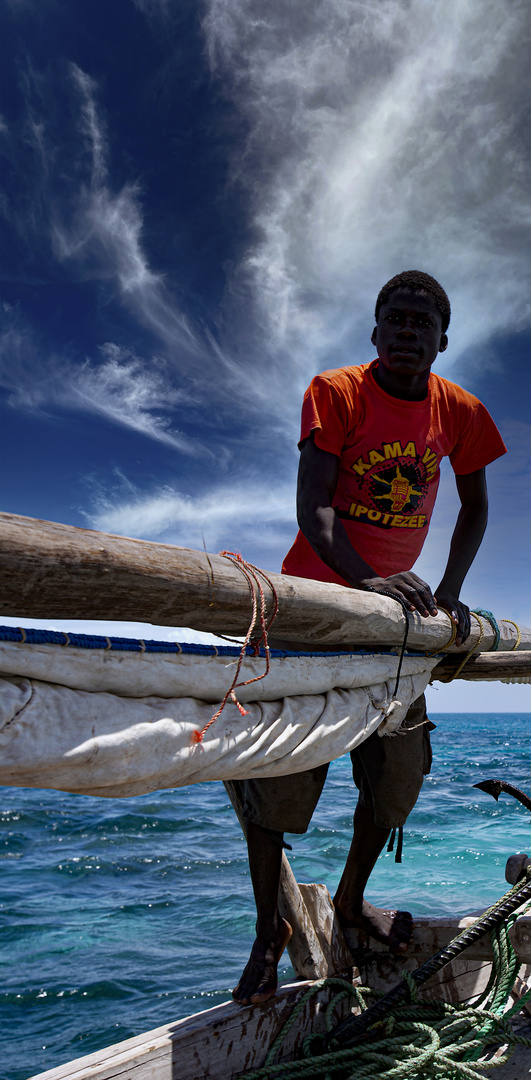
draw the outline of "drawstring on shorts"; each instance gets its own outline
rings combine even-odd
[[[403,835],[403,827],[401,824],[398,828],[398,837],[394,863],[402,863]],[[392,852],[394,848],[395,836],[397,830],[395,826],[392,830],[387,848],[387,852]]]

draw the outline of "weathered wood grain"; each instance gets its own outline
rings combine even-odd
[[[234,1080],[242,1072],[262,1065],[271,1046],[295,1004],[311,986],[313,982],[306,981],[284,985],[275,999],[262,1005],[244,1007],[228,1002],[192,1017],[166,1025],[41,1074],[30,1080]],[[325,1033],[326,1028],[324,1014],[326,1005],[335,992],[335,988],[326,988],[308,1003],[290,1033],[285,1045],[285,1057],[295,1054],[309,1030]],[[348,1001],[340,1006],[341,1018],[346,1017],[349,1006]]]
[[[251,614],[248,584],[239,570],[225,557],[173,546],[122,537],[4,513],[0,515],[0,616],[139,621],[238,635],[246,634]],[[279,612],[274,629],[275,637],[314,644],[399,646],[404,635],[404,617],[401,607],[392,599],[339,586],[276,574],[268,574],[279,598]],[[436,652],[448,643],[451,628],[448,616],[441,611],[435,618],[422,619],[416,615],[410,617],[409,645],[413,648]],[[502,623],[501,651],[513,649],[517,630],[509,623]],[[492,645],[495,633],[484,619],[481,649],[488,652]],[[465,646],[450,651],[466,652],[479,640],[479,631],[474,620],[472,633]],[[523,628],[520,649],[531,648],[531,631]],[[266,586],[269,613],[272,608],[271,590]]]
[[[326,964],[326,975],[338,974],[353,969],[353,960],[342,930],[329,892],[324,884],[308,883],[299,883],[298,887],[310,919],[316,933]],[[354,978],[357,974],[357,969],[354,969]]]
[[[504,653],[480,653],[471,656],[457,678],[472,681],[484,681],[531,677],[531,651]],[[463,658],[446,656],[433,670],[431,678],[445,682],[450,681]]]
[[[476,922],[479,914],[459,918],[449,916],[414,919],[413,938],[405,959],[413,961],[418,966],[444,948],[462,931]],[[396,965],[398,959],[391,955],[386,947],[368,937],[363,931],[349,930],[344,934],[353,956],[367,963],[386,956]],[[510,936],[518,956],[523,964],[531,964],[531,916],[523,916],[517,919],[510,932]],[[468,960],[492,960],[492,951],[489,933],[471,945],[464,954]]]

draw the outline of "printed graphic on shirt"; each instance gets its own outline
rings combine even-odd
[[[415,443],[411,440],[404,446],[398,441],[381,444],[353,462],[351,467],[357,478],[357,485],[361,498],[351,503],[348,509],[348,517],[386,529],[396,527],[420,529],[426,526],[427,516],[422,511],[428,494],[429,484],[436,474],[438,466],[438,457],[431,448],[425,447],[418,451]]]

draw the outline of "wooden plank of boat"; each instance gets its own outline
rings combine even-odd
[[[312,985],[312,980],[286,984],[280,988],[275,999],[262,1005],[243,1007],[231,1001],[196,1015],[161,1027],[41,1074],[31,1080],[139,1080],[232,1080],[244,1071],[261,1067],[273,1042],[296,1004]],[[326,1006],[336,991],[326,987],[308,1003],[290,1034],[286,1046],[286,1057],[295,1055],[308,1031],[322,1032],[326,1030],[324,1015]],[[345,1001],[340,1008],[341,1018],[346,1017],[349,1006]]]
[[[414,971],[453,940],[461,931],[474,924],[478,915],[457,918],[447,916],[415,920],[413,938],[406,957],[397,959],[386,947],[374,941],[360,931],[346,931],[345,937],[364,984],[376,990],[387,990],[399,965],[399,970]],[[452,962],[433,976],[420,990],[420,996],[441,998],[450,1002],[466,1000],[482,992],[487,983],[493,955],[489,935],[486,934]],[[522,963],[522,978],[531,976],[531,917],[523,916],[517,920],[509,934],[516,952]]]
[[[147,1080],[235,1080],[243,1071],[261,1067],[273,1042],[293,1007],[314,983],[310,979],[281,986],[275,999],[260,1006],[241,1007],[231,1002],[156,1029],[41,1074],[30,1080]],[[362,971],[354,976],[356,982],[387,990],[399,980],[405,967],[412,970],[445,945],[476,917],[416,919],[409,959],[394,956],[383,947],[372,943],[370,949],[363,948],[363,935],[356,935],[353,945]],[[488,939],[483,939],[426,984],[425,995],[451,1001],[466,1000],[480,992],[486,984],[490,970]],[[324,1032],[324,1010],[336,990],[325,987],[307,1006],[293,1027],[285,1046],[285,1058],[295,1055],[308,1031]],[[531,981],[531,917],[521,917],[510,932],[522,962],[515,991],[515,1000]],[[529,1051],[510,1061],[511,1071],[495,1070],[500,1080],[519,1080],[530,1075]],[[341,1003],[338,1020],[347,1014],[349,1003]],[[529,1019],[522,1018],[520,1023],[529,1026]]]
[[[4,513],[0,515],[0,614],[22,618],[71,618],[142,621],[234,635],[246,634],[250,615],[249,588],[243,575],[227,558],[182,548],[117,536]],[[372,644],[382,647],[401,644],[405,630],[402,608],[390,598],[341,586],[275,574],[267,574],[280,600],[274,635],[287,640],[339,645]],[[434,618],[410,617],[409,647],[435,652],[446,646],[450,636],[450,620],[443,611]],[[485,652],[494,644],[494,631],[488,620],[482,619],[482,638],[475,619],[467,644],[449,651],[467,652],[478,643]],[[517,629],[510,621],[500,620],[500,651],[511,651],[517,642]],[[531,630],[522,627],[518,649],[531,649]],[[266,588],[271,613],[271,590]]]

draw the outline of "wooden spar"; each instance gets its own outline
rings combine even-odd
[[[514,653],[479,653],[470,657],[463,668],[456,677],[460,679],[478,681],[531,678],[531,651]],[[445,682],[451,681],[463,658],[446,656],[433,670],[431,678]]]
[[[5,513],[0,514],[0,615],[16,617],[140,621],[240,636],[247,632],[251,609],[248,585],[242,573],[226,558],[184,548],[126,538]],[[280,600],[274,631],[276,637],[309,644],[400,646],[404,633],[404,617],[401,607],[392,599],[331,584],[275,574],[267,574]],[[448,643],[451,628],[448,616],[441,611],[434,619],[411,616],[408,643],[413,648],[436,652]],[[450,646],[451,652],[467,652],[479,642],[482,651],[488,651],[494,643],[494,630],[484,619],[482,641],[474,619],[472,633],[463,647]],[[501,621],[501,652],[515,648],[517,630],[510,622]],[[531,630],[522,627],[519,649],[531,649]],[[266,586],[269,614],[272,609],[271,590]]]

